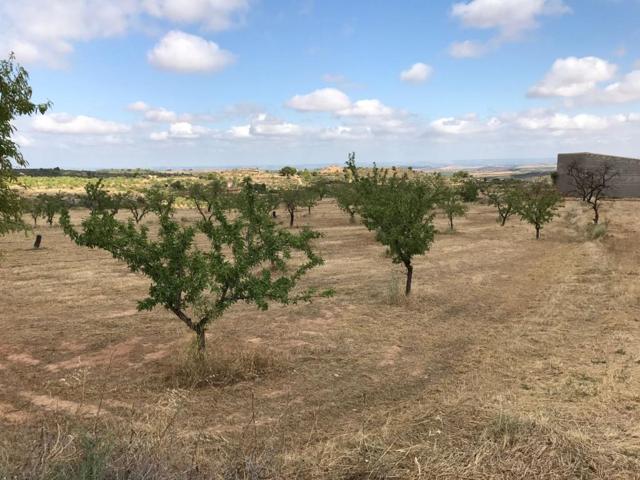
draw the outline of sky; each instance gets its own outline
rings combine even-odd
[[[0,53],[6,57],[12,51],[29,72],[35,101],[52,100],[53,106],[46,115],[16,120],[16,139],[31,167],[95,168],[193,168],[307,166],[342,164],[352,150],[362,164],[429,166],[466,166],[553,163],[558,152],[585,151],[640,157],[640,0],[83,0],[0,0]]]

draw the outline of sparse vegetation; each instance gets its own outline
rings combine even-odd
[[[27,162],[21,153],[18,145],[13,138],[15,131],[14,120],[21,116],[30,116],[38,113],[43,115],[49,108],[51,103],[44,103],[36,104],[31,101],[32,92],[27,71],[15,62],[15,57],[12,53],[8,59],[0,60],[0,236],[12,231],[20,230],[27,228],[22,219],[23,204],[17,192],[12,187],[17,183],[17,178],[14,168],[14,164],[21,167],[27,166]]]
[[[493,182],[486,187],[486,194],[489,204],[496,207],[498,214],[498,221],[502,227],[505,225],[507,220],[515,213],[517,212],[522,186],[521,182],[514,180],[503,180]]]
[[[598,224],[600,216],[600,210],[601,202],[608,192],[615,189],[615,183],[618,176],[618,172],[610,162],[597,167],[583,167],[576,160],[568,166],[567,173],[573,185],[574,191],[582,200],[589,204],[593,211],[593,223]]]
[[[355,161],[355,154],[351,153],[347,162],[347,168],[354,179],[354,184],[360,199],[358,210],[366,227],[376,233],[376,239],[386,247],[393,262],[403,264],[406,270],[405,294],[409,295],[412,287],[413,267],[413,256],[424,254],[430,247],[435,235],[435,228],[433,224],[434,208],[440,194],[426,182],[411,179],[405,174],[400,176],[396,174],[389,176],[387,170],[381,170],[374,166],[373,171],[364,177],[359,174]]]
[[[554,186],[542,181],[525,183],[520,190],[519,199],[517,205],[517,212],[522,219],[534,226],[536,234],[536,239],[540,239],[540,232],[545,224],[549,223],[557,214],[557,210],[562,202],[562,198],[557,191]]]
[[[313,288],[297,293],[292,292],[298,281],[311,268],[322,264],[322,259],[314,251],[310,243],[320,235],[306,228],[296,235],[279,229],[270,217],[270,206],[261,200],[250,181],[246,179],[241,193],[233,204],[234,216],[230,215],[231,207],[215,202],[211,204],[211,217],[204,216],[195,226],[185,226],[175,219],[165,203],[146,199],[159,217],[160,226],[155,240],[146,226],[137,227],[132,221],[125,223],[116,219],[108,195],[101,190],[100,183],[88,186],[94,208],[88,218],[83,220],[80,232],[72,225],[68,211],[64,213],[60,220],[65,232],[79,245],[107,250],[116,258],[124,261],[133,272],[141,272],[153,281],[146,298],[138,303],[139,310],[149,310],[159,305],[170,311],[197,335],[198,352],[204,352],[206,328],[237,302],[254,303],[259,309],[267,309],[270,301],[286,304],[309,299],[315,294]],[[209,250],[201,250],[196,243],[196,234],[205,235],[209,243]],[[300,254],[305,258],[295,266],[291,260],[293,251]]]
[[[449,222],[449,227],[450,231],[454,231],[454,218],[464,216],[469,208],[463,203],[463,198],[458,188],[450,185],[445,185],[438,191],[438,199],[437,206],[442,209]]]

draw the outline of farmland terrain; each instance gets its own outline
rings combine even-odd
[[[602,216],[609,221],[607,236],[592,242],[583,233],[591,214],[579,203],[568,200],[555,221],[545,227],[538,242],[530,225],[513,218],[500,228],[493,207],[475,204],[450,234],[444,216],[435,218],[439,233],[430,252],[415,259],[414,290],[408,300],[402,294],[403,273],[362,225],[352,223],[328,197],[309,213],[300,211],[295,229],[307,224],[324,235],[315,243],[326,263],[305,276],[304,285],[335,289],[335,296],[260,312],[250,305],[236,305],[207,331],[211,375],[204,379],[190,371],[192,334],[169,313],[161,309],[138,313],[135,302],[145,297],[149,282],[103,251],[77,247],[56,227],[38,227],[44,247],[34,251],[32,237],[14,233],[0,239],[0,332],[0,475],[17,473],[26,478],[51,478],[66,465],[84,465],[90,460],[123,478],[402,478],[477,479],[546,478],[640,479],[640,249],[638,242],[640,219],[637,201],[606,202]],[[196,212],[184,208],[175,215],[184,222],[196,221]],[[87,212],[73,209],[75,223]],[[158,220],[150,215],[145,220],[152,229]]]

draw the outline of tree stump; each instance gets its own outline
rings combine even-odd
[[[40,248],[41,243],[42,239],[42,235],[38,234],[36,237],[33,248],[34,247],[36,249]]]

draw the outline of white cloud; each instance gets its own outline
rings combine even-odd
[[[450,55],[456,58],[476,58],[484,55],[488,52],[490,48],[488,45],[477,42],[468,40],[460,42],[455,42],[449,46],[449,52]]]
[[[249,0],[43,0],[2,0],[0,4],[0,54],[4,55],[13,50],[21,63],[43,63],[56,68],[64,65],[65,59],[73,51],[76,43],[123,35],[135,29],[146,29],[149,25],[148,14],[172,22],[198,24],[213,30],[222,30],[232,27],[249,8]]]
[[[230,128],[229,133],[233,138],[251,138],[251,125],[247,124],[247,125],[234,126]]]
[[[609,118],[591,114],[578,114],[573,116],[562,113],[555,113],[544,115],[526,115],[518,118],[516,122],[518,126],[530,130],[538,130],[542,129],[553,130],[602,130],[608,128],[614,121]]]
[[[20,133],[16,133],[15,135],[14,133],[13,140],[21,147],[28,147],[34,144],[34,140],[30,137]]]
[[[433,71],[432,67],[424,63],[419,62],[414,64],[408,69],[401,72],[400,76],[401,80],[407,82],[416,84],[425,82],[432,75]]]
[[[437,119],[431,122],[430,126],[433,131],[437,133],[449,135],[473,134],[496,130],[503,126],[503,122],[496,117],[492,117],[485,121],[478,119],[475,114],[469,114],[462,117],[446,117]]]
[[[175,122],[170,124],[168,131],[152,132],[149,136],[150,139],[157,141],[162,141],[170,139],[196,139],[210,132],[207,128],[184,121],[179,122]]]
[[[249,9],[249,0],[143,0],[144,8],[149,14],[175,22],[189,24],[200,24],[209,29],[217,31],[225,30],[233,26]]]
[[[631,72],[626,75],[619,81],[606,86],[600,96],[602,101],[613,103],[620,103],[631,102],[640,100],[640,69]]]
[[[286,104],[288,107],[299,111],[312,112],[332,112],[347,108],[352,104],[348,96],[340,90],[333,88],[323,88],[304,95],[296,95],[289,100]]]
[[[129,131],[130,127],[119,123],[103,120],[93,117],[83,115],[73,116],[61,113],[59,114],[51,114],[35,117],[32,122],[33,130],[46,133],[71,134],[76,134],[80,135],[87,134],[104,135],[122,133]]]
[[[384,117],[393,115],[395,113],[393,109],[385,105],[379,99],[364,99],[355,102],[347,108],[338,111],[336,115],[351,117]]]
[[[127,110],[135,112],[144,112],[150,109],[149,105],[142,101],[137,101],[132,103],[127,106]]]
[[[169,137],[169,133],[165,131],[161,131],[163,132],[152,132],[149,136],[150,139],[156,141],[163,141],[168,139]]]
[[[536,28],[538,24],[538,18],[547,15],[561,15],[571,11],[561,0],[472,0],[468,2],[460,2],[453,5],[451,12],[453,16],[458,18],[464,26],[481,29],[498,29],[501,37],[507,39],[517,38],[522,32]]]
[[[175,112],[162,108],[150,108],[144,112],[144,118],[148,120],[153,122],[168,123],[175,122],[179,119]]]
[[[537,97],[578,97],[594,91],[598,83],[610,80],[614,76],[617,69],[615,65],[597,57],[581,57],[583,58],[571,57],[556,60],[551,69],[539,83],[530,89],[529,95]]]
[[[184,73],[192,73],[215,72],[222,70],[234,61],[234,57],[230,52],[220,49],[216,43],[194,35],[175,30],[167,33],[147,55],[149,62],[159,68]]]
[[[452,16],[459,19],[465,27],[480,29],[492,29],[497,31],[496,36],[484,43],[468,40],[460,42],[454,42],[449,49],[450,55],[457,58],[468,58],[479,57],[498,47],[503,43],[520,39],[524,33],[538,27],[540,17],[545,16],[566,14],[572,10],[560,0],[472,0],[467,2],[458,2],[453,5],[451,11]]]
[[[252,117],[250,124],[234,126],[227,131],[228,136],[235,139],[244,139],[262,137],[264,138],[269,137],[296,137],[304,134],[304,129],[299,125],[282,120],[271,116],[265,113],[261,113]]]

